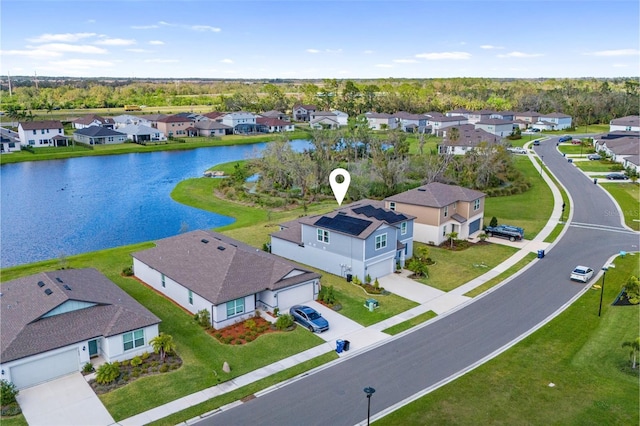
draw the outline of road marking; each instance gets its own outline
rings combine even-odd
[[[599,230],[616,232],[628,234],[633,234],[637,233],[620,227],[616,227],[594,224],[571,222],[569,226],[580,228],[589,229],[595,229]]]

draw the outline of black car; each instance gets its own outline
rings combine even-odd
[[[626,180],[627,178],[627,176],[625,174],[621,173],[610,173],[606,175],[606,178],[610,180]]]

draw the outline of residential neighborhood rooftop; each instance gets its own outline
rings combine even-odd
[[[463,201],[470,202],[480,198],[485,197],[485,194],[479,191],[470,189],[455,185],[449,185],[437,182],[433,182],[414,189],[388,197],[384,200],[388,201],[423,206],[440,208],[451,204],[458,201]]]

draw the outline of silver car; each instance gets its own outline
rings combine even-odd
[[[586,283],[592,278],[593,274],[593,269],[588,267],[579,265],[575,267],[570,276],[570,280],[580,281]]]

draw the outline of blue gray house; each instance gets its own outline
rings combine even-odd
[[[297,262],[312,266],[327,272],[346,277],[349,273],[362,279],[368,274],[373,279],[393,273],[397,262],[404,266],[405,259],[412,257],[413,239],[413,216],[386,209],[381,201],[363,200],[343,207],[327,214],[300,218],[280,225],[280,231],[271,235],[271,247],[272,253]]]

